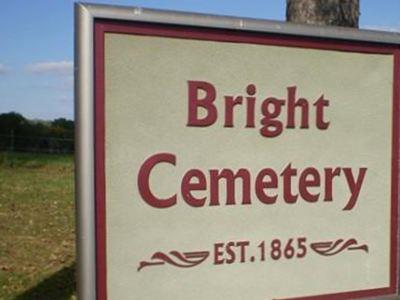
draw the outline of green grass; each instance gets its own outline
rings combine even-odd
[[[61,155],[0,153],[0,299],[73,299],[74,283],[75,240],[73,174],[73,157],[69,155]]]

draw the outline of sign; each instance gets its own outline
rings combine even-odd
[[[399,35],[326,28],[322,38],[311,28],[271,22],[111,7],[78,5],[78,49],[77,114],[79,142],[78,166],[80,289],[81,297],[104,299],[321,299],[344,299],[398,294],[398,182],[400,70]]]

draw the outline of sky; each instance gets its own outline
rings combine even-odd
[[[73,12],[74,0],[1,0],[0,17],[0,114],[12,111],[22,113],[26,118],[48,120],[62,117],[73,119]],[[278,20],[284,20],[286,0],[237,0],[233,1],[223,0],[163,0],[138,0],[132,1],[124,0],[110,1],[97,0],[96,3],[133,6],[194,12]],[[360,11],[360,28],[400,32],[400,0],[361,0]]]

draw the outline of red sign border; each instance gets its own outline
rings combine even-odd
[[[392,157],[391,206],[391,242],[390,265],[390,283],[389,287],[329,294],[291,298],[291,300],[322,299],[343,299],[389,295],[398,295],[398,207],[399,137],[400,73],[400,47],[396,45],[376,43],[372,42],[350,41],[269,33],[185,26],[181,25],[160,24],[131,21],[122,21],[94,19],[94,110],[95,172],[95,206],[96,250],[96,294],[98,300],[107,300],[106,232],[105,177],[105,113],[104,109],[105,93],[104,62],[104,33],[115,33],[188,39],[279,46],[314,49],[329,50],[364,53],[385,54],[393,55],[394,61],[393,80]]]

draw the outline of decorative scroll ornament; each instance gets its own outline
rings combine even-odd
[[[357,240],[353,238],[346,240],[340,239],[334,241],[322,242],[318,242],[310,244],[312,250],[321,255],[326,256],[332,256],[346,250],[351,251],[358,250],[365,251],[367,254],[369,250],[367,244],[359,245]]]
[[[166,254],[162,252],[155,252],[151,257],[150,261],[141,261],[137,270],[139,271],[146,267],[160,265],[164,265],[165,263],[181,268],[189,268],[194,267],[200,264],[206,260],[209,255],[209,251],[203,251],[187,252],[181,253],[175,250],[168,253],[170,254]]]

